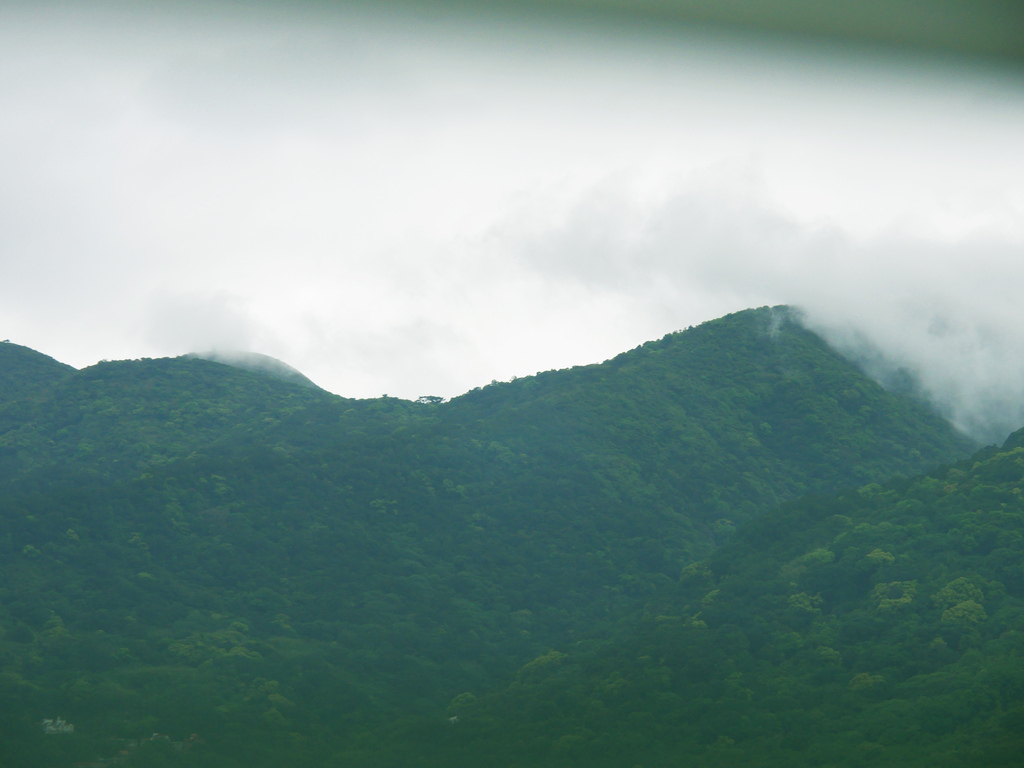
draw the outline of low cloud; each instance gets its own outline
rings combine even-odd
[[[929,239],[896,230],[870,237],[858,237],[834,225],[802,221],[773,204],[755,177],[717,173],[710,187],[697,179],[655,205],[646,208],[602,186],[557,216],[517,227],[525,233],[510,250],[521,266],[555,282],[572,282],[584,287],[594,296],[616,294],[631,301],[648,318],[690,325],[693,305],[715,303],[732,309],[784,302],[802,308],[808,324],[878,379],[891,384],[896,373],[915,382],[921,394],[964,431],[982,441],[997,441],[1024,424],[1024,326],[1018,300],[1024,286],[1024,241],[984,230],[952,239]],[[510,244],[516,239],[506,231],[500,239]]]
[[[149,301],[145,335],[147,343],[164,355],[213,352],[248,352],[259,351],[273,345],[271,335],[252,314],[244,300],[239,297],[224,293],[192,293],[184,294],[160,292]]]

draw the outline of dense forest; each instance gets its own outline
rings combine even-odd
[[[363,750],[350,753],[358,764],[517,766],[543,765],[848,766],[1019,766],[1024,747],[1024,429],[999,449],[989,448],[966,461],[917,478],[791,502],[746,525],[709,558],[683,568],[679,580],[652,600],[622,638],[577,642],[538,657],[522,667],[506,687],[481,699],[466,696],[451,703],[459,725],[446,733],[421,722],[389,735],[371,753],[388,755],[374,764]]]
[[[1023,438],[963,459],[979,447],[910,395],[886,391],[780,307],[742,312],[664,337],[601,363],[492,384],[453,398],[351,400],[322,391],[296,372],[261,358],[107,361],[79,371],[14,343],[0,347],[0,765],[374,766],[762,764],[766,765],[1005,764],[1019,752],[1024,684],[1020,661]],[[47,733],[40,723],[61,716],[74,733]]]

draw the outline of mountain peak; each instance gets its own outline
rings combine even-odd
[[[76,369],[28,347],[5,340],[0,343],[0,399],[14,399],[27,394],[41,386],[45,386],[74,372]]]
[[[191,353],[185,357],[207,360],[249,371],[275,379],[314,389],[320,389],[315,383],[295,368],[273,357],[259,353],[229,350],[227,351],[220,350],[200,353]]]

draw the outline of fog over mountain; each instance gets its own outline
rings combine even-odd
[[[111,3],[6,4],[0,16],[0,335],[80,367],[96,361],[220,349],[264,353],[287,362],[327,389],[348,396],[452,396],[490,381],[605,359],[640,342],[749,306],[786,303],[804,308],[807,321],[886,380],[899,367],[959,425],[981,439],[997,439],[1024,422],[1024,328],[1014,301],[1024,281],[1024,80],[1018,58],[970,58],[969,51],[1007,52],[1013,40],[945,52],[867,40],[803,37],[687,22],[695,16],[604,15],[569,2],[550,14],[490,4],[152,4]],[[827,32],[778,23],[772,29]]]
[[[515,250],[528,269],[548,270],[593,292],[633,303],[631,310],[671,323],[680,306],[716,296],[754,307],[782,296],[804,311],[804,320],[886,385],[915,387],[959,427],[982,441],[999,442],[1024,421],[1024,329],[1015,297],[1024,281],[1021,242],[985,233],[938,240],[895,230],[857,237],[839,227],[823,223],[803,224],[764,198],[759,179],[731,178],[727,169],[716,181],[720,188],[696,187],[682,190],[657,208],[642,214],[603,189],[579,204],[560,225],[525,239]],[[722,190],[723,179],[733,187]]]

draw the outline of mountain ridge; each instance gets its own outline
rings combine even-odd
[[[0,342],[0,401],[17,398],[30,394],[39,387],[51,384],[76,370],[71,366],[58,362],[53,358],[30,348],[7,341]]]
[[[651,342],[607,361],[483,387],[443,403],[381,398],[356,401],[205,360],[182,358],[101,363],[50,383],[29,397],[0,403],[0,656],[18,676],[0,679],[0,699],[15,728],[56,708],[93,734],[196,733],[209,740],[210,765],[324,764],[343,739],[367,734],[389,720],[441,716],[454,696],[494,690],[530,660],[583,639],[613,636],[674,583],[683,567],[706,556],[785,498],[873,482],[965,456],[971,442],[921,405],[885,391],[781,309],[740,312]],[[298,756],[286,734],[300,732],[308,749]],[[83,737],[76,755],[103,751]]]

